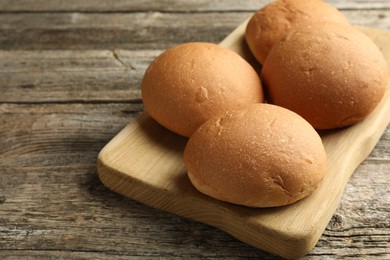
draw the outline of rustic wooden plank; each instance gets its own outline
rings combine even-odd
[[[202,258],[218,258],[223,259],[244,258],[276,259],[270,255],[247,245],[216,229],[156,210],[124,198],[105,189],[97,178],[95,165],[98,152],[116,133],[143,109],[139,104],[46,104],[37,106],[33,104],[0,104],[0,111],[0,221],[0,259],[19,259],[23,257],[37,259],[62,257],[66,258],[89,259],[95,256],[102,259],[115,259],[159,257],[163,259]],[[369,158],[356,171],[348,184],[340,206],[314,251],[303,259],[316,259],[320,256],[371,257],[382,260],[390,257],[388,246],[390,242],[389,203],[390,161],[389,146],[390,132],[388,127],[381,141]]]
[[[59,159],[59,154],[67,154],[72,149],[81,153],[92,149],[96,150],[100,149],[107,140],[107,134],[110,138],[115,133],[136,115],[144,109],[141,103],[120,103],[118,104],[60,104],[24,105],[0,104],[0,131],[1,135],[0,158],[0,166],[15,167],[20,167],[40,165],[43,167],[50,166],[54,163],[59,163],[54,159]],[[81,164],[85,158],[81,157],[74,157],[70,154],[75,160],[74,164]],[[92,162],[94,162],[96,158],[90,158]],[[110,110],[104,110],[107,106]],[[62,142],[57,144],[58,140]]]
[[[177,13],[164,13],[155,12],[151,13],[111,14],[85,14],[75,13],[55,14],[51,13],[43,14],[0,14],[0,49],[90,49],[92,45],[94,49],[162,49],[175,44],[191,41],[206,41],[219,42],[235,27],[248,17],[249,13],[232,13],[228,15],[219,13],[197,13],[193,14]],[[210,23],[214,25],[209,27]]]
[[[362,259],[390,259],[390,239],[389,226],[390,228],[389,215],[390,202],[389,195],[390,189],[388,184],[390,180],[389,174],[390,170],[389,158],[387,162],[367,160],[358,168],[350,180],[346,188],[345,193],[339,207],[324,233],[317,246],[310,255],[317,256],[325,255],[329,256],[346,257]],[[369,194],[365,192],[368,186],[371,190]]]
[[[237,26],[250,16],[253,12],[244,12],[216,13],[212,12],[198,13],[172,13],[150,12],[137,12],[133,13],[41,13],[37,14],[31,13],[0,14],[0,49],[7,50],[40,50],[63,49],[91,49],[91,45],[95,49],[130,49],[134,50],[157,49],[163,49],[183,42],[198,41],[219,42]],[[345,10],[345,14],[352,24],[367,26],[373,26],[377,28],[390,30],[390,10]]]
[[[19,12],[23,11],[44,12],[52,11],[69,12],[75,11],[88,12],[107,12],[152,11],[179,12],[226,11],[230,11],[251,10],[255,7],[261,6],[271,1],[269,0],[249,0],[245,1],[223,0],[215,0],[211,1],[203,0],[193,0],[189,1],[183,0],[179,1],[175,0],[159,1],[148,0],[134,1],[119,0],[113,1],[101,0],[83,1],[71,0],[66,1],[56,0],[52,1],[38,0],[20,0],[17,2],[10,0],[0,0],[0,9],[4,12],[10,12],[15,11]]]
[[[145,70],[154,57],[161,52],[157,50],[149,51],[127,51],[123,50],[101,51],[55,51],[0,51],[0,94],[0,102],[102,102],[140,100],[140,85]]]
[[[272,0],[248,0],[244,1],[226,0],[215,0],[211,1],[207,0],[183,0],[179,1],[175,0],[168,0],[163,2],[159,1],[147,0],[134,1],[118,0],[114,1],[100,0],[81,1],[73,0],[64,1],[60,0],[53,0],[49,1],[41,0],[0,0],[0,10],[4,12],[70,12],[74,11],[81,12],[110,12],[149,11],[180,12],[208,12],[212,11],[217,12],[223,11],[227,12],[232,11],[253,11],[270,2]],[[372,0],[368,1],[360,0],[346,0],[341,2],[336,0],[327,0],[338,8],[345,9],[381,9],[390,7],[390,3],[385,0]]]
[[[245,244],[216,229],[152,209],[109,192],[97,180],[95,166],[96,156],[102,146],[142,110],[138,88],[142,72],[150,60],[162,49],[184,41],[199,40],[218,42],[256,9],[263,5],[264,0],[235,1],[231,0],[208,1],[204,0],[133,1],[121,0],[112,1],[92,0],[87,1],[67,0],[0,0],[0,50],[56,50],[50,59],[49,52],[3,53],[0,59],[0,102],[11,102],[0,106],[0,259],[150,259],[214,258],[227,259],[277,259]],[[349,259],[389,259],[389,189],[390,131],[388,127],[377,147],[351,178],[340,206],[314,251],[306,259],[344,258]],[[388,12],[379,9],[389,9],[390,2],[386,0],[332,0],[354,23],[388,29]],[[126,65],[114,59],[112,50],[116,51],[120,60],[133,66],[137,71],[125,70]],[[73,52],[66,54],[66,49],[89,51]],[[131,18],[146,19],[134,23]],[[137,50],[145,50],[145,54],[137,55]],[[181,27],[180,18],[187,26]],[[210,28],[217,20],[221,22]]]
[[[143,256],[176,257],[203,255],[217,256],[232,253],[237,247],[236,240],[220,231],[203,245],[197,246],[209,235],[216,231],[206,226],[197,224],[125,199],[105,189],[98,180],[96,172],[96,162],[97,154],[105,143],[123,127],[140,109],[140,105],[128,104],[59,105],[55,104],[35,105],[25,105],[3,104],[1,108],[0,134],[2,143],[0,154],[0,195],[1,199],[0,216],[0,255],[2,259],[9,255],[17,258],[21,256],[58,256],[56,252],[61,252],[68,257],[73,256],[88,258],[95,254],[106,259],[110,258]],[[236,255],[244,256],[257,251],[246,245],[247,250],[237,250]],[[224,253],[225,243],[219,245],[219,241],[225,241],[232,246]],[[158,230],[162,236],[150,236],[150,230]],[[210,250],[210,245],[219,247],[217,251]],[[165,252],[161,252],[162,244],[167,244]],[[187,247],[197,249],[194,251],[186,251]],[[183,229],[175,229],[181,225]],[[201,249],[207,249],[206,254]],[[86,252],[93,253],[86,256]],[[198,226],[197,230],[191,229]]]

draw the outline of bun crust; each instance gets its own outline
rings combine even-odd
[[[293,27],[305,25],[315,22],[332,22],[344,24],[349,24],[349,23],[345,16],[335,8],[329,4],[321,0],[278,0],[267,5],[255,13],[250,20],[247,26],[245,36],[246,40],[251,51],[259,62],[263,64],[267,56],[273,45],[283,38]]]
[[[332,23],[323,23],[297,29],[289,33],[283,40],[276,44],[269,54],[267,59],[263,66],[262,73],[263,82],[267,89],[269,102],[289,109],[297,113],[303,117],[317,129],[330,129],[344,127],[358,122],[365,118],[377,105],[384,94],[387,85],[388,75],[386,62],[382,54],[375,44],[364,34],[350,26],[344,26]]]
[[[228,112],[224,117],[214,117],[202,125],[190,138],[185,148],[184,155],[184,160],[191,182],[201,192],[219,200],[252,207],[270,207],[286,205],[301,199],[313,192],[320,183],[326,172],[326,155],[320,138],[316,131],[300,116],[284,108],[268,104],[255,104],[243,110]]]
[[[144,105],[147,112],[159,123],[177,134],[189,137],[199,126],[214,115],[222,115],[228,110],[241,109],[251,104],[265,101],[259,76],[250,64],[233,51],[211,43],[187,43],[169,49],[164,52],[153,61],[145,73],[141,88]]]

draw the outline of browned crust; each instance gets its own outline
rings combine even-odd
[[[240,109],[250,104],[264,101],[263,93],[260,79],[257,73],[248,62],[232,51],[212,43],[187,43],[169,49],[164,52],[153,61],[145,73],[141,89],[145,108],[150,115],[163,126],[181,135],[189,137],[201,124],[214,115],[222,115],[226,110]]]
[[[308,195],[318,186],[326,172],[326,155],[320,138],[314,129],[302,118],[289,110],[269,104],[259,104],[251,106],[244,110],[229,112],[225,116],[212,118],[200,127],[189,140],[184,152],[184,159],[190,180],[199,191],[217,199],[237,204],[253,207],[271,207],[284,205],[292,203]]]
[[[291,32],[271,50],[262,70],[262,80],[267,89],[269,102],[282,106],[294,111],[302,116],[318,129],[327,129],[338,128],[357,123],[366,117],[377,105],[383,96],[387,85],[387,64],[382,54],[375,44],[364,34],[350,26],[327,23],[321,23],[297,29]]]
[[[344,24],[349,24],[349,23],[345,16],[334,7],[327,3],[321,0],[278,0],[270,3],[255,13],[250,20],[247,26],[245,34],[246,40],[250,49],[258,61],[263,64],[269,52],[275,43],[282,39],[292,28],[299,26],[310,24],[314,22],[332,22]]]

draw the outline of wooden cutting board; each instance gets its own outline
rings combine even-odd
[[[334,213],[339,203],[348,180],[359,164],[369,155],[390,122],[390,90],[388,86],[385,97],[373,113],[361,123],[345,129],[323,133],[322,138],[329,161],[329,170],[320,187],[310,196],[292,205],[267,209],[254,209],[218,201],[198,192],[189,181],[182,159],[182,154],[187,139],[176,135],[161,127],[145,113],[126,127],[103,148],[98,157],[98,174],[103,184],[113,191],[150,206],[214,226],[229,233],[238,239],[269,252],[288,258],[296,258],[304,255],[313,249]],[[220,45],[232,49],[254,64],[254,60],[245,45],[243,36],[246,24],[245,22],[229,35]],[[358,29],[365,32],[380,48],[390,64],[390,33],[372,29],[359,27]]]

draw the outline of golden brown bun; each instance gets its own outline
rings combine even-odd
[[[205,121],[215,115],[222,115],[226,110],[240,109],[250,104],[264,101],[263,93],[260,79],[258,74],[246,61],[233,51],[211,43],[187,43],[168,49],[155,59],[146,70],[142,84],[142,95],[145,108],[152,117],[163,126],[178,134],[189,137]]]
[[[262,73],[263,83],[267,89],[269,102],[289,109],[299,114],[312,124],[315,129],[328,129],[344,127],[358,122],[365,118],[377,105],[384,94],[388,79],[386,62],[382,54],[375,44],[364,34],[350,26],[330,23],[326,24],[322,23],[295,30],[288,34],[283,40],[276,44],[269,54],[263,66]]]
[[[316,131],[301,117],[295,113],[284,108],[268,104],[255,104],[245,109],[226,113],[223,117],[210,119],[199,128],[190,138],[185,148],[184,155],[184,160],[191,182],[201,192],[219,200],[252,207],[272,207],[290,204],[312,193],[318,186],[326,172],[326,155],[320,138]]]
[[[267,5],[255,13],[250,20],[247,26],[245,35],[249,48],[259,62],[263,64],[269,52],[275,43],[282,39],[292,27],[310,24],[314,22],[332,22],[346,24],[350,24],[344,15],[331,5],[321,0],[278,0]]]

